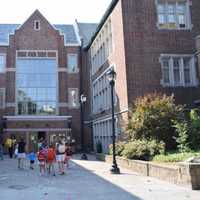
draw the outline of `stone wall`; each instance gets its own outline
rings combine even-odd
[[[126,159],[121,157],[117,157],[117,162],[119,166],[133,171],[145,176],[148,176],[157,178],[171,183],[180,185],[188,187],[190,187],[194,190],[200,190],[200,164],[190,163],[177,163],[179,164],[173,166],[171,165],[167,165],[154,163],[145,161],[133,160]],[[100,160],[105,161],[109,163],[112,163],[112,156],[104,155],[99,154],[95,157]]]

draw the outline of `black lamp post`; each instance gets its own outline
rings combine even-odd
[[[115,144],[116,137],[115,132],[115,125],[114,108],[114,89],[116,77],[116,73],[114,69],[115,68],[111,68],[107,73],[107,77],[109,81],[111,88],[111,97],[112,113],[112,134],[113,150],[113,163],[111,171],[110,169],[111,173],[116,174],[120,174],[120,170],[117,165],[116,159]]]
[[[83,93],[80,97],[80,101],[81,115],[81,146],[83,154],[82,153],[81,159],[84,160],[88,160],[87,156],[85,152],[84,136],[84,116],[83,107],[86,102],[87,99],[85,95]]]

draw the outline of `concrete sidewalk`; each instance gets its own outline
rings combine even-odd
[[[72,161],[66,175],[64,176],[57,175],[56,177],[46,175],[46,176],[40,178],[38,168],[33,171],[28,169],[28,162],[25,170],[17,170],[17,160],[13,160],[7,159],[3,161],[0,161],[0,200],[162,200],[200,200],[200,191],[193,191],[189,189],[180,187],[170,184],[151,178],[141,176],[125,169],[121,169],[122,173],[121,175],[111,175],[109,172],[110,166],[106,163],[95,160],[93,156],[89,156],[89,161],[83,161],[79,160],[80,156],[76,155]]]

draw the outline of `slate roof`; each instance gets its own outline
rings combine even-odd
[[[78,39],[77,39],[73,25],[54,25],[54,27],[60,31],[60,33],[64,35],[65,37],[65,44],[69,43],[71,44],[75,44],[73,43],[77,44],[78,43]]]
[[[18,24],[0,24],[0,44],[8,44],[9,42],[9,34],[13,34],[16,29],[21,25]]]
[[[78,23],[80,22],[77,23],[79,30],[79,34],[81,38],[82,36],[83,40],[83,46],[87,45],[89,42],[91,38],[95,32],[98,25],[97,23]]]
[[[65,40],[65,44],[69,43],[72,44],[76,44],[78,43],[78,39],[77,39],[73,25],[53,25],[54,27],[60,31],[60,33],[64,35]],[[0,24],[0,45],[8,45],[9,43],[9,34],[13,34],[16,29],[20,27],[20,24]]]

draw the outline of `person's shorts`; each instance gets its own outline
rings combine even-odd
[[[34,160],[30,160],[30,163],[33,164],[34,164],[35,161]]]
[[[55,163],[55,160],[47,160],[47,164],[51,164]]]
[[[60,162],[64,162],[65,160],[65,154],[59,154],[61,155],[57,155],[57,161]]]
[[[45,161],[39,161],[39,165],[41,166],[45,166]]]
[[[17,157],[18,155],[18,158],[23,159],[21,158],[25,159],[26,158],[26,154],[24,153],[18,153]]]

